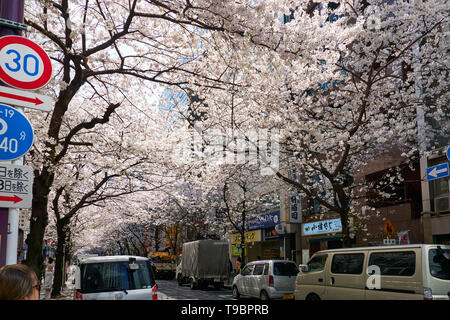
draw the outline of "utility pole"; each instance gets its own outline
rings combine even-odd
[[[0,266],[5,265],[16,264],[17,262],[18,237],[19,221],[19,211],[15,208],[0,208]],[[0,37],[11,35],[22,36],[22,30],[26,30],[27,26],[23,24],[24,20],[24,0],[0,0]],[[23,156],[18,159],[9,161],[3,161],[1,162],[18,165],[23,165]],[[23,112],[23,108],[17,108],[19,112]],[[1,87],[6,85],[0,81]],[[7,235],[5,237],[5,229]]]

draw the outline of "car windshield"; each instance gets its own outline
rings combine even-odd
[[[296,276],[298,272],[298,268],[297,267],[294,263],[286,262],[275,262],[274,265],[274,275],[279,276]]]
[[[121,261],[119,262],[88,263],[81,266],[81,292],[86,293],[101,292],[125,290],[152,288],[155,283],[150,271],[150,267],[148,261],[137,261],[134,263],[138,264],[139,268],[135,270],[130,270],[128,261]]]
[[[429,258],[430,272],[432,276],[441,279],[446,280],[450,280],[450,249],[443,249],[440,248],[436,249],[429,249]]]

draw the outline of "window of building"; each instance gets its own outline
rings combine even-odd
[[[406,251],[404,252],[389,252],[371,253],[369,260],[369,266],[375,265],[380,268],[381,275],[390,276],[412,276],[415,272],[416,256],[414,251]]]
[[[363,253],[356,253],[354,254],[335,254],[332,261],[331,272],[337,274],[361,274],[363,269],[364,255]]]
[[[390,206],[402,203],[410,203],[412,207],[412,218],[419,218],[422,210],[421,188],[419,162],[414,162],[411,169],[408,165],[402,165],[398,167],[389,168],[366,176],[365,179],[368,186],[367,199],[367,205],[378,208],[383,207]]]

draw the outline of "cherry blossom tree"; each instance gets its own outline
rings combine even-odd
[[[40,92],[52,96],[56,102],[50,114],[31,113],[30,117],[35,129],[36,141],[27,159],[34,169],[34,185],[30,232],[28,239],[29,251],[26,262],[39,274],[42,263],[42,245],[45,231],[49,218],[49,209],[61,212],[62,207],[66,206],[65,213],[71,216],[72,205],[83,206],[93,202],[92,198],[104,195],[106,185],[101,183],[119,174],[123,174],[123,170],[151,160],[149,154],[157,157],[163,146],[158,145],[158,132],[149,120],[159,117],[151,108],[155,103],[159,85],[173,85],[182,82],[176,72],[195,74],[195,69],[189,67],[192,57],[192,47],[196,47],[197,28],[219,29],[221,18],[200,7],[194,7],[189,3],[149,1],[98,1],[36,0],[26,5],[25,21],[31,28],[30,38],[42,45],[52,60],[54,72],[50,84]],[[204,11],[203,17],[199,17],[194,11]],[[90,185],[83,191],[83,184]],[[107,125],[114,120],[114,125]]]
[[[230,125],[245,132],[250,128],[279,128],[281,132],[280,168],[273,173],[289,185],[295,187],[304,197],[317,200],[326,210],[341,215],[344,246],[350,246],[349,219],[352,215],[362,219],[361,205],[365,203],[359,200],[367,190],[364,180],[357,177],[360,170],[378,155],[390,150],[397,150],[407,161],[418,154],[419,144],[430,141],[418,125],[418,112],[444,124],[440,129],[448,137],[448,89],[448,49],[444,39],[448,34],[448,3],[441,1],[434,2],[432,7],[427,1],[406,2],[402,1],[351,1],[341,2],[279,1],[276,6],[269,0],[254,5],[255,18],[241,23],[243,33],[236,34],[213,32],[203,35],[202,54],[198,61],[198,68],[204,72],[204,78],[221,79],[225,82],[219,86],[214,83],[204,84],[196,91],[202,103],[197,110],[207,114],[201,125],[208,128],[219,127],[225,118],[231,121]],[[292,180],[286,173],[292,169],[301,175],[300,182]],[[231,94],[234,100],[233,104],[225,103]]]

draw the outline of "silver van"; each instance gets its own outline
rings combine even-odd
[[[293,294],[296,277],[298,273],[298,269],[294,261],[282,260],[262,260],[248,263],[237,276],[233,278],[232,289],[233,298],[238,299],[242,296],[256,297],[262,300],[275,299],[293,299]]]
[[[99,256],[95,257],[89,257],[81,260],[75,274],[75,300],[157,300],[157,288],[154,276],[150,262],[147,258],[134,256]]]
[[[326,299],[339,300],[344,299],[353,300],[378,300],[387,299],[392,300],[399,299],[403,300],[418,299],[450,299],[450,245],[432,245],[418,244],[414,245],[382,246],[327,250],[316,252],[306,265],[300,265],[300,271],[296,280],[294,296],[296,300],[317,300]]]

